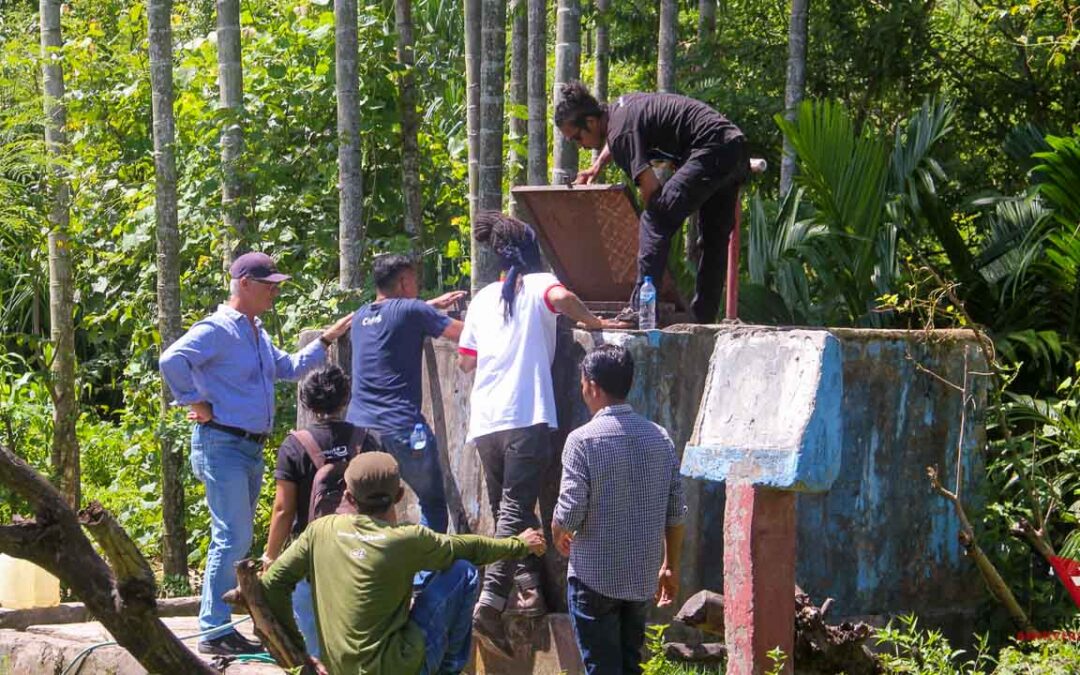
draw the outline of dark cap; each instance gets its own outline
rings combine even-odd
[[[348,491],[359,506],[370,508],[388,508],[394,503],[400,488],[400,475],[398,463],[392,455],[384,452],[364,452],[353,458],[347,466],[344,478]]]
[[[291,276],[278,273],[274,260],[268,254],[257,252],[249,252],[238,257],[232,264],[230,268],[230,274],[233,279],[239,279],[247,277],[261,281],[280,282],[287,280]]]

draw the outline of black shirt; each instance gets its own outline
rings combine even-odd
[[[733,123],[704,103],[681,95],[665,93],[635,93],[621,96],[608,107],[607,142],[614,161],[633,179],[650,166],[650,160],[668,160],[680,165],[696,151],[716,149],[744,135]]]
[[[308,510],[313,480],[317,470],[302,443],[291,433],[279,447],[274,475],[275,479],[295,483],[297,487],[296,515],[292,530],[293,534],[297,535],[305,529],[308,519]],[[349,445],[354,442],[356,428],[350,423],[338,420],[320,420],[307,427],[327,461],[333,461],[347,455]],[[368,433],[364,439],[360,452],[382,450],[373,434]]]

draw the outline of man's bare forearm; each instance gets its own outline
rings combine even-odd
[[[664,568],[678,570],[681,560],[681,553],[684,537],[685,525],[667,526],[665,532],[665,547]]]

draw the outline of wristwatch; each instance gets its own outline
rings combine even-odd
[[[327,338],[324,334],[320,334],[318,340],[326,347],[332,346],[332,341]]]

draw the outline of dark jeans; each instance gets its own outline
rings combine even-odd
[[[665,271],[672,237],[679,232],[684,221],[696,211],[699,215],[701,257],[698,266],[692,310],[697,323],[711,323],[715,321],[722,297],[727,267],[728,242],[733,226],[739,191],[749,172],[749,158],[743,139],[735,139],[722,146],[712,149],[695,151],[671,177],[641,215],[639,225],[638,277],[631,303],[636,309],[638,290],[645,276],[651,276],[658,289]]]
[[[647,606],[646,601],[628,601],[613,599],[596,592],[574,577],[569,577],[568,582],[568,608],[576,640],[588,675],[621,675],[625,673],[642,674],[641,655],[646,622]]]
[[[496,523],[494,537],[509,537],[540,525],[535,512],[541,482],[551,458],[550,429],[545,423],[529,427],[501,431],[475,438],[475,442],[484,470],[485,480],[492,513]],[[499,561],[486,567],[483,591],[478,602],[500,611],[504,609],[515,579],[522,590],[539,586],[541,562],[536,556],[530,556],[523,561]]]
[[[438,440],[429,425],[425,423],[424,427],[427,435],[427,445],[421,452],[414,451],[411,446],[410,438],[413,428],[379,432],[379,437],[384,450],[393,455],[398,462],[401,477],[417,496],[421,513],[420,524],[440,533],[447,533],[449,517],[439,456]]]

